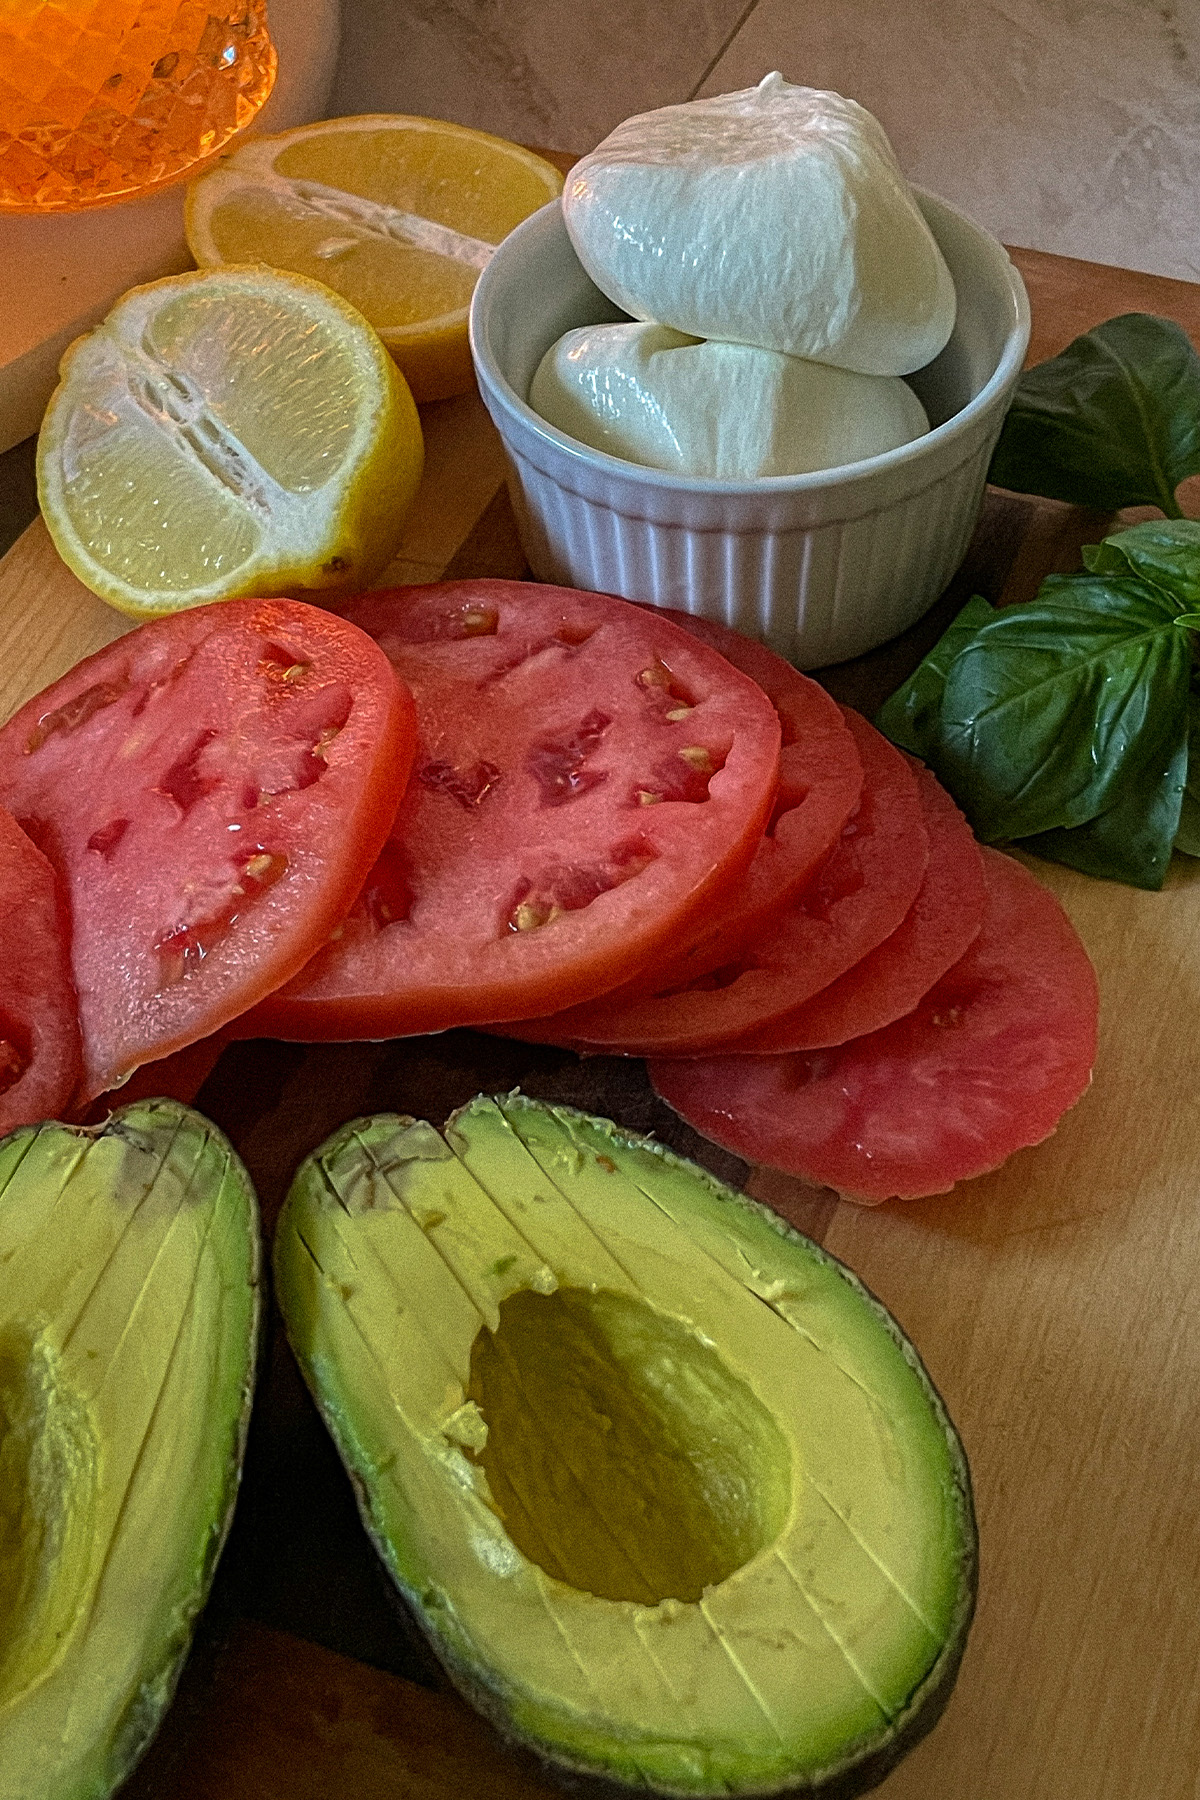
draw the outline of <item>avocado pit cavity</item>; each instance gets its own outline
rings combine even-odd
[[[473,1458],[484,1470],[496,1509],[517,1549],[554,1579],[603,1599],[653,1607],[668,1599],[694,1603],[775,1541],[786,1521],[791,1491],[791,1457],[780,1429],[752,1391],[694,1331],[637,1299],[619,1293],[562,1287],[550,1294],[520,1290],[501,1303],[496,1331],[481,1329],[472,1347],[468,1390],[487,1426],[486,1444]]]
[[[976,1537],[962,1449],[914,1352],[880,1307],[832,1257],[702,1170],[609,1122],[516,1095],[477,1098],[437,1130],[398,1113],[349,1122],[300,1167],[275,1233],[276,1284],[290,1339],[355,1482],[364,1518],[399,1588],[457,1688],[565,1776],[599,1774],[612,1794],[845,1800],[875,1784],[935,1719],[953,1683],[973,1603]]]

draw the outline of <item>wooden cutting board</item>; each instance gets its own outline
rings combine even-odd
[[[981,1603],[957,1692],[941,1725],[885,1785],[893,1800],[1197,1800],[1200,1780],[1200,865],[1180,863],[1160,896],[1141,894],[1041,864],[1031,865],[1066,903],[1101,973],[1102,1035],[1093,1087],[1051,1141],[942,1199],[866,1211],[705,1146],[652,1097],[640,1063],[592,1061],[461,1032],[391,1044],[301,1047],[262,1043],[227,1048],[201,1088],[196,1102],[230,1133],[258,1182],[269,1227],[296,1162],[341,1120],[388,1106],[438,1119],[480,1089],[520,1085],[653,1130],[779,1208],[857,1270],[913,1335],[962,1432],[972,1462],[982,1535]],[[390,1607],[339,1468],[276,1329],[263,1375],[242,1503],[209,1612],[174,1710],[128,1792],[138,1800],[518,1800],[551,1791],[532,1764],[508,1751],[447,1691]],[[496,437],[474,396],[425,409],[429,469],[392,579],[523,572]],[[1076,567],[1078,546],[1104,529],[1097,515],[991,492],[964,568],[933,614],[893,647],[826,675],[835,694],[870,711],[909,670],[969,592],[1007,601],[1028,596],[1048,569]],[[0,717],[128,624],[89,595],[61,565],[38,521],[0,564]],[[1034,304],[1034,360],[1103,317],[1136,307],[1177,317],[1200,343],[1200,287],[1018,251]]]

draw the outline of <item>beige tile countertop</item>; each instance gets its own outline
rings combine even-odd
[[[1159,896],[1041,865],[1102,970],[1101,1044],[1094,1087],[1051,1140],[952,1194],[870,1211],[702,1144],[654,1098],[642,1065],[463,1033],[366,1044],[209,1043],[177,1079],[246,1159],[271,1228],[297,1159],[348,1117],[395,1106],[438,1121],[474,1093],[514,1088],[649,1128],[784,1212],[852,1266],[911,1332],[969,1447],[984,1546],[980,1606],[960,1683],[944,1721],[887,1781],[886,1800],[1200,1800],[1200,1686],[1195,1675],[1200,1582],[1200,1485],[1196,1480],[1196,1395],[1200,1388],[1200,1154],[1194,1120],[1200,1058],[1200,864],[1175,870]],[[1157,277],[1200,277],[1200,213],[1187,200],[1199,184],[1200,0],[793,0],[363,0],[343,0],[345,43],[333,106],[431,112],[546,145],[585,150],[628,112],[754,81],[770,68],[852,93],[882,116],[909,171],[1018,245],[1033,304],[1035,354],[1046,355],[1099,318],[1138,307],[1176,317],[1200,344],[1199,291]],[[178,1697],[125,1800],[551,1800],[539,1771],[499,1745],[453,1695],[429,1689],[430,1667],[397,1624],[344,1476],[276,1327],[264,1360],[250,1456],[233,1534]],[[393,579],[522,573],[498,446],[475,395],[425,408],[426,482]],[[0,713],[128,626],[68,575],[39,522],[0,567]],[[994,491],[941,620],[976,590],[996,601],[1028,596],[1048,569],[1074,566],[1097,515]],[[838,696],[871,712],[931,641],[914,639],[840,673]],[[31,515],[30,441],[0,458],[0,529]],[[1151,270],[1146,276],[1093,266],[1106,261]]]
[[[332,111],[389,110],[434,114],[527,142],[585,151],[631,112],[752,84],[774,67],[794,82],[830,87],[856,98],[882,118],[908,176],[961,206],[1008,243],[1195,281],[1200,272],[1200,0],[847,0],[507,0],[344,0],[342,53]]]
[[[587,150],[629,113],[753,83],[776,66],[792,81],[833,87],[858,99],[881,117],[911,178],[958,204],[1009,244],[1194,281],[1200,276],[1200,0],[838,0],[342,0],[342,45],[329,112],[402,111],[445,117],[514,139],[564,150]],[[34,515],[30,444],[0,455],[0,549]],[[28,422],[0,437],[10,444]]]

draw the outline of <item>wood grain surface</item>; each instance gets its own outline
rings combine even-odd
[[[1051,1141],[942,1199],[867,1210],[704,1145],[653,1098],[640,1063],[575,1057],[464,1032],[378,1045],[233,1044],[208,1071],[201,1056],[178,1078],[236,1142],[259,1186],[269,1226],[297,1161],[339,1121],[388,1106],[438,1119],[480,1089],[520,1085],[654,1130],[784,1212],[854,1267],[912,1333],[963,1434],[976,1480],[984,1561],[980,1608],[957,1692],[940,1727],[885,1784],[889,1800],[1190,1800],[1200,1795],[1200,1141],[1200,866],[1176,867],[1158,897],[1031,863],[1066,904],[1099,968],[1102,992],[1101,1044],[1093,1087]],[[549,1791],[536,1768],[501,1747],[450,1693],[394,1610],[355,1516],[351,1495],[276,1326],[264,1369],[241,1506],[205,1625],[172,1714],[128,1791],[135,1800],[530,1800]],[[393,578],[523,573],[495,435],[474,396],[425,410],[429,468]],[[870,711],[898,683],[968,593],[1023,599],[1048,569],[1077,567],[1078,546],[1104,529],[1098,516],[992,491],[963,569],[933,613],[893,646],[823,676],[834,693]],[[70,577],[36,522],[0,565],[0,716],[128,626]],[[1134,306],[1179,318],[1200,342],[1200,288],[1018,251],[1034,304],[1034,356],[1052,353],[1088,324]]]

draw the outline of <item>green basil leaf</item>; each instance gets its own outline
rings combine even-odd
[[[1146,522],[1106,538],[1102,544],[1083,546],[1082,555],[1086,568],[1094,574],[1135,575],[1153,584],[1182,606],[1191,609],[1200,605],[1200,520],[1167,520]]]
[[[1192,857],[1200,857],[1200,697],[1193,691],[1189,696],[1189,728],[1187,774],[1182,800],[1180,818],[1174,844],[1175,848]]]
[[[1200,471],[1200,358],[1178,324],[1138,312],[1111,319],[1078,338],[1059,355],[1022,375],[989,471],[991,483],[1110,512],[1132,504],[1152,504],[1178,519],[1175,490],[1183,479]]]
[[[1048,578],[1034,603],[1002,610],[980,628],[954,660],[948,672],[931,762],[984,840],[1018,838],[1081,825],[1111,809],[1145,768],[1169,766],[1186,715],[1191,669],[1190,637],[1174,627],[1174,609],[1153,589],[1138,580],[1086,575]]]
[[[1123,788],[1115,805],[1085,824],[1072,829],[1056,830],[1025,839],[1021,847],[1091,875],[1154,891],[1161,889],[1179,833],[1188,761],[1188,735],[1183,718],[1167,764],[1149,763]]]
[[[1151,582],[1130,574],[1126,568],[1115,574],[1093,575],[1090,570],[1072,574],[1052,574],[1044,577],[1034,601],[1005,609],[997,616],[1018,617],[1031,612],[1044,603],[1051,603],[1087,620],[1106,615],[1119,619],[1129,619],[1131,604],[1142,607],[1145,620],[1163,628],[1177,623],[1180,609],[1173,597]]]
[[[876,716],[875,723],[878,729],[898,746],[926,760],[938,739],[940,707],[949,666],[983,623],[995,617],[996,609],[982,596],[974,596],[966,604],[908,681],[891,696]]]

